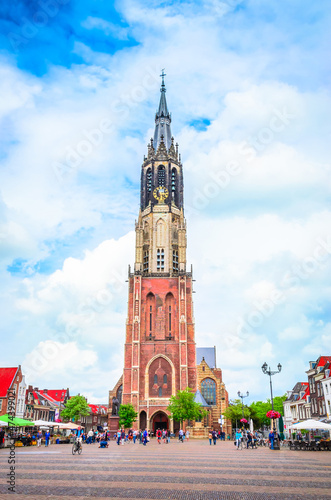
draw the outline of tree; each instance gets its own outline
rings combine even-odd
[[[240,421],[242,418],[242,403],[240,399],[234,399],[236,400],[231,400],[227,409],[223,412],[223,416],[228,420],[230,420],[233,425],[240,425]],[[251,417],[251,414],[250,409],[246,406],[244,406],[244,416],[248,421]]]
[[[266,413],[272,409],[271,399],[267,399],[267,401],[260,401],[254,402],[250,405],[251,415],[255,425],[259,427],[263,425],[270,426],[270,419],[266,417]],[[283,403],[287,397],[286,395],[282,396],[276,396],[274,399],[274,410],[279,412],[282,416],[284,412],[283,407]]]
[[[85,397],[80,395],[76,395],[69,399],[65,404],[65,408],[61,413],[61,417],[66,420],[77,420],[81,416],[86,416],[90,414],[90,409],[88,405]]]
[[[131,428],[133,422],[135,422],[138,414],[131,403],[127,404],[122,404],[119,409],[119,425],[122,427],[127,428]]]
[[[167,409],[170,413],[170,418],[177,421],[182,425],[183,421],[188,420],[199,420],[208,414],[203,408],[200,403],[196,403],[194,400],[195,395],[193,391],[188,387],[185,389],[177,392],[176,396],[170,396],[170,403]]]

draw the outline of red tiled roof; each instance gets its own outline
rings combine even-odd
[[[43,396],[47,398],[47,396],[58,402],[64,402],[67,393],[68,392],[64,389],[60,390],[47,390],[47,393],[43,393],[45,392],[42,390],[39,391]]]
[[[331,362],[331,356],[321,356],[319,359],[317,366],[317,367],[322,366],[324,366],[328,361]]]
[[[93,414],[94,413],[101,413],[102,408],[107,414],[108,408],[109,407],[102,405],[88,404]]]
[[[12,367],[10,368],[0,368],[0,397],[6,397],[8,389],[10,388],[13,382],[13,380],[17,372],[18,368],[19,367]]]

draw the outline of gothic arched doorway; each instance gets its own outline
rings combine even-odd
[[[159,429],[163,430],[164,429],[168,429],[169,427],[169,419],[167,415],[162,411],[159,411],[153,415],[151,419],[151,429],[155,435],[156,430]]]
[[[147,415],[145,411],[144,410],[140,412],[139,426],[140,430],[142,430],[146,429],[147,425]]]

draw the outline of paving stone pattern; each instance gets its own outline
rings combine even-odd
[[[216,446],[210,446],[208,441],[190,441],[182,444],[173,439],[170,444],[158,445],[154,438],[147,446],[130,443],[118,446],[112,441],[108,449],[99,449],[97,444],[84,445],[82,455],[71,455],[71,445],[53,445],[48,448],[16,448],[16,495],[21,495],[25,500],[62,499],[67,500],[77,497],[100,499],[131,499],[230,500],[234,499],[251,500],[310,500],[331,499],[331,452],[313,452],[282,450],[274,451],[264,448],[253,450],[236,450],[232,442],[218,442]],[[8,450],[1,449],[0,454],[0,499],[7,499],[14,494],[9,492],[6,475],[9,471],[8,458]]]

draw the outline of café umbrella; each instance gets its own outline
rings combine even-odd
[[[322,429],[331,431],[331,424],[329,424],[319,421],[312,419],[308,419],[308,420],[297,423],[291,425],[290,428],[294,430],[298,429],[311,430],[318,429]]]
[[[8,424],[8,426],[27,427],[32,427],[35,425],[33,421],[26,420],[18,417],[12,417],[7,414],[5,415],[1,415],[1,421],[9,423]]]

